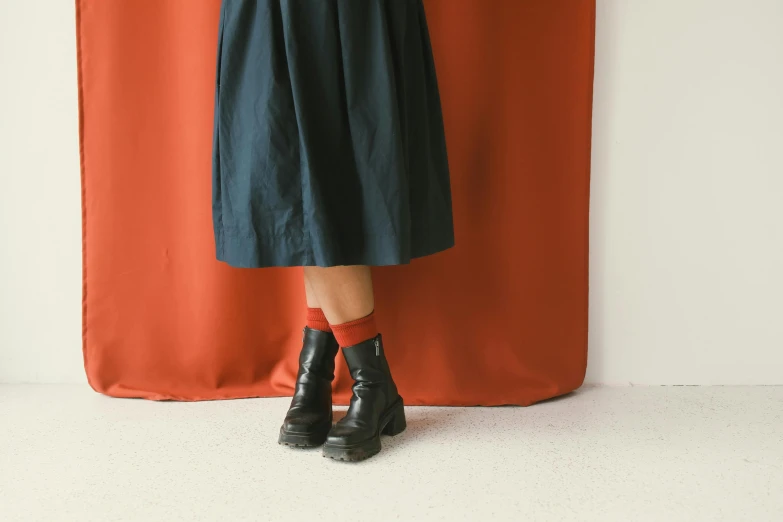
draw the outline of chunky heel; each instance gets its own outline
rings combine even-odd
[[[386,435],[393,436],[400,434],[406,429],[407,425],[405,415],[403,401],[400,399],[399,405],[396,406],[391,418],[384,428],[382,433]]]

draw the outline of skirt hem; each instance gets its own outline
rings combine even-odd
[[[311,263],[304,260],[308,257],[312,260],[312,256],[302,253],[300,260],[289,256],[285,258],[275,258],[273,254],[266,259],[249,259],[240,255],[233,255],[218,251],[216,255],[217,260],[234,268],[275,268],[313,266],[326,268],[337,266],[393,266],[410,264],[412,260],[430,256],[453,248],[455,244],[453,239],[439,245],[432,245],[413,252],[409,256],[377,255],[366,255],[355,257],[334,257],[321,262]]]

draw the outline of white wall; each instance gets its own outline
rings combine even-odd
[[[598,0],[593,159],[590,356],[588,381],[618,384],[783,384],[783,0]]]
[[[81,343],[81,248],[77,89],[74,1],[62,0],[0,0],[0,382],[86,382],[82,366]]]
[[[783,384],[783,29],[783,3],[779,0],[598,0],[594,129],[590,362],[587,382],[649,384]],[[73,3],[59,0],[0,2],[0,231],[0,382],[84,382],[80,336],[81,264],[77,102]]]

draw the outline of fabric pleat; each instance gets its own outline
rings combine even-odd
[[[438,86],[421,0],[224,0],[221,15],[213,170],[213,216],[218,259],[239,267],[310,265],[394,265],[444,250],[454,245],[449,171]]]

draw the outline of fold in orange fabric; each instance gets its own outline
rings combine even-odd
[[[594,22],[593,0],[425,0],[442,99],[451,172],[456,246],[451,250],[401,266],[374,268],[377,323],[401,394],[410,405],[526,405],[572,391],[582,384],[586,365],[588,284],[588,216]],[[291,395],[306,309],[301,268],[234,269],[216,261],[211,216],[211,151],[219,0],[197,2],[77,0],[82,169],[84,298],[83,307],[84,361],[89,382],[96,391],[112,396],[154,399],[198,400]],[[347,402],[351,382],[343,361],[338,359],[335,401]]]

